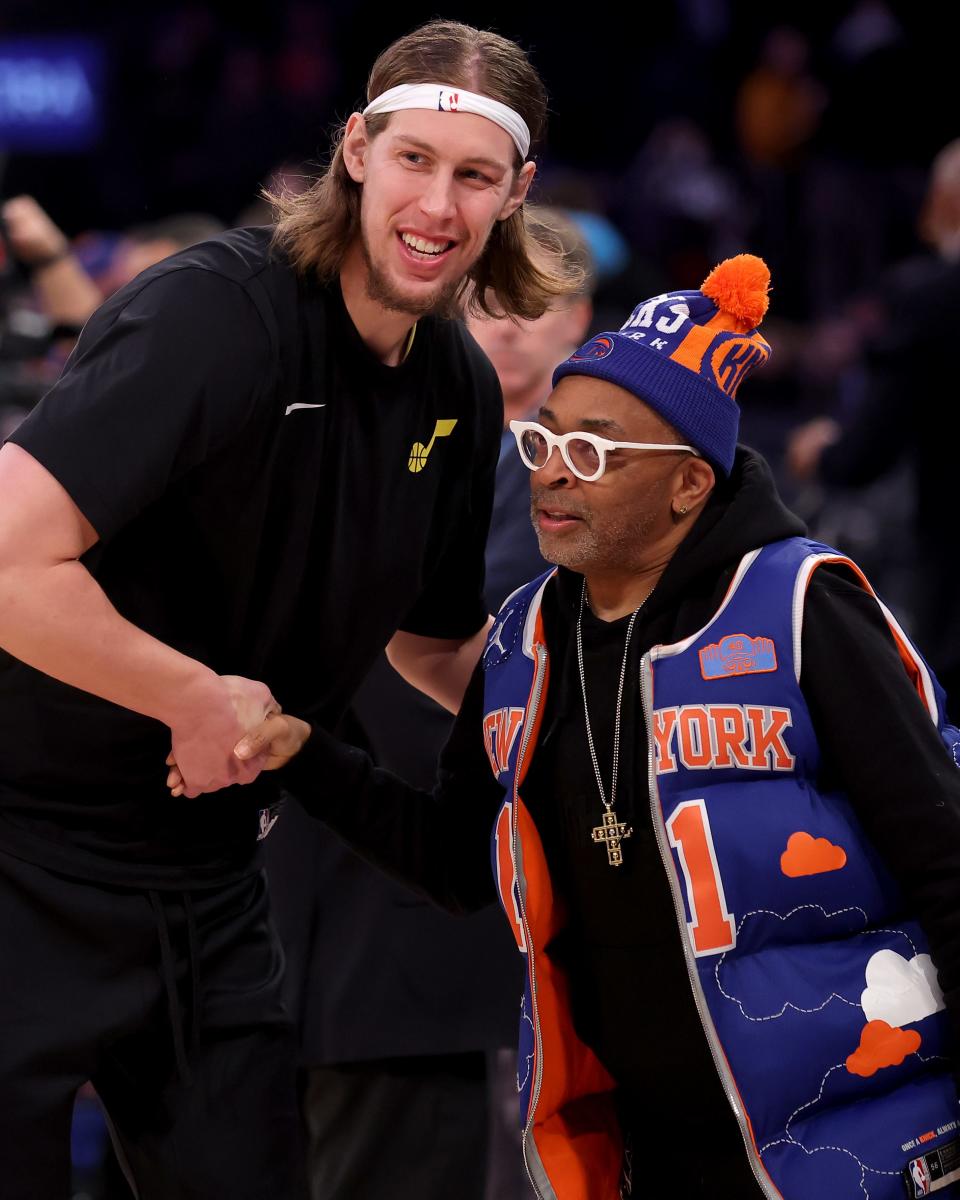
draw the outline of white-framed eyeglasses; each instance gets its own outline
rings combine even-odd
[[[600,478],[605,470],[607,453],[612,450],[625,449],[672,451],[684,451],[699,457],[699,452],[689,445],[623,442],[613,441],[589,432],[579,431],[558,435],[535,422],[511,420],[509,426],[515,437],[521,459],[531,471],[539,470],[548,462],[554,448],[558,448],[564,461],[573,474],[583,481],[592,482]]]

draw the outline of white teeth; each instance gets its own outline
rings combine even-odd
[[[421,253],[435,255],[442,253],[447,249],[451,243],[434,243],[404,232],[401,236],[403,241],[411,248]]]

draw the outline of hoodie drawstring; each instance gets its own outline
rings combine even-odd
[[[192,1076],[186,1046],[183,1011],[177,991],[175,964],[168,917],[159,893],[150,889],[148,896],[155,918],[160,946],[161,972],[166,998],[176,1064],[181,1084],[191,1086]],[[188,972],[187,985],[190,990],[190,1029],[191,1051],[195,1052],[199,1043],[200,1001],[198,941],[193,903],[188,893],[181,893],[186,925],[188,949]]]

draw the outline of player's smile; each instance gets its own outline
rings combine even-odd
[[[439,271],[457,246],[457,241],[449,237],[434,237],[412,230],[403,229],[397,235],[400,244],[402,258],[414,267],[419,267],[428,271],[432,270]]]

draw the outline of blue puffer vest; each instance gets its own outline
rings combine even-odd
[[[750,553],[742,560],[720,609],[703,629],[679,644],[654,647],[641,662],[641,684],[647,733],[652,821],[672,888],[694,995],[713,1056],[763,1193],[786,1200],[893,1200],[940,1190],[944,1198],[960,1193],[953,1175],[960,1107],[946,1054],[948,1023],[922,929],[904,912],[898,891],[842,793],[819,791],[819,748],[799,682],[804,598],[812,573],[822,562],[842,562],[870,590],[856,566],[827,546],[794,537]],[[541,950],[566,922],[561,902],[554,895],[537,831],[522,801],[522,783],[536,742],[550,668],[539,609],[549,575],[523,588],[505,603],[487,645],[484,735],[493,771],[507,790],[493,838],[493,862],[503,904],[527,963],[519,1061],[525,1156],[531,1181],[542,1200],[614,1200],[622,1146],[611,1099],[613,1080],[572,1029],[566,981]],[[904,663],[932,720],[952,750],[960,736],[944,722],[942,691],[888,610],[884,610]]]

